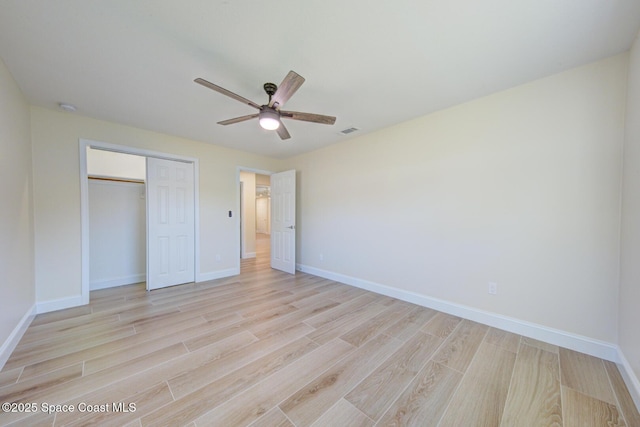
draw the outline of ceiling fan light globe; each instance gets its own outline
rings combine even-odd
[[[275,130],[279,127],[280,123],[278,119],[270,117],[261,117],[259,120],[261,127],[267,130]]]
[[[259,115],[259,122],[262,128],[269,130],[276,130],[280,125],[279,116],[278,112],[270,108],[264,107],[263,108]]]

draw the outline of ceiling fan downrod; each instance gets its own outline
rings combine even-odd
[[[268,94],[269,98],[269,105],[271,102],[272,96],[276,93],[277,89],[277,85],[273,83],[265,83],[263,86],[264,89],[267,94]]]

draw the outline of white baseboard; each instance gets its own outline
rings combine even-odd
[[[18,323],[6,340],[0,347],[0,370],[2,369],[17,345],[27,329],[36,314],[36,305],[34,304],[25,314]]]
[[[197,283],[207,281],[238,275],[240,274],[240,270],[239,266],[234,268],[206,273],[201,273],[197,276],[196,281]]]
[[[40,314],[58,310],[80,306],[84,304],[82,300],[82,295],[46,301],[36,303],[37,313]]]
[[[628,361],[625,357],[621,349],[618,348],[619,359],[620,359],[618,367],[621,367],[620,371],[623,378],[631,396],[632,397],[637,408],[640,410],[640,380],[635,374]]]
[[[141,273],[143,274],[138,274],[119,277],[111,279],[98,281],[90,282],[90,289],[91,291],[127,285],[146,281],[146,273]]]
[[[618,363],[620,363],[619,351],[615,344],[602,341],[510,317],[447,301],[353,277],[301,264],[297,264],[297,270],[304,272],[398,299],[453,315],[521,335]]]
[[[256,252],[246,252],[245,254],[244,252],[242,257],[243,259],[256,258]]]

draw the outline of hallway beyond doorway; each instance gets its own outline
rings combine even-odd
[[[256,233],[256,258],[251,258],[241,259],[241,269],[242,273],[250,271],[253,269],[258,269],[266,267],[270,267],[271,256],[270,255],[270,234]]]

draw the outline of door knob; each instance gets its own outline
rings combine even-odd
[[[292,229],[295,229],[295,226],[293,225],[286,227],[286,228],[294,230]]]

